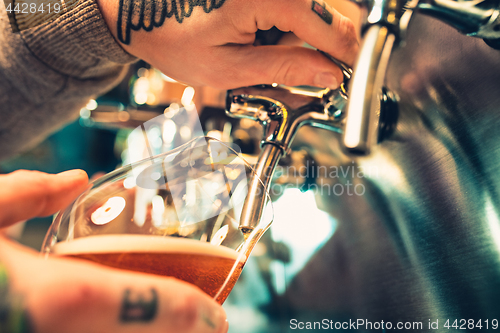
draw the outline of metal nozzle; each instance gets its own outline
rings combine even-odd
[[[259,223],[265,204],[267,194],[259,191],[262,186],[267,190],[272,179],[273,173],[280,158],[286,154],[296,133],[301,126],[308,125],[327,129],[337,132],[341,132],[341,110],[345,103],[347,98],[345,90],[341,89],[335,90],[307,87],[290,87],[274,85],[242,88],[228,91],[226,110],[228,115],[238,118],[247,118],[258,121],[264,126],[264,136],[262,140],[262,151],[255,166],[255,173],[250,181],[249,192],[242,211],[240,222],[240,229],[245,232],[251,231]]]

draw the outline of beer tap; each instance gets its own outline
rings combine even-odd
[[[255,175],[250,181],[249,194],[243,208],[240,223],[241,230],[245,233],[253,231],[253,224],[258,222],[264,207],[266,197],[264,193],[258,193],[257,189],[261,187],[260,181],[268,188],[277,164],[281,157],[287,154],[296,133],[301,126],[307,125],[332,131],[338,134],[340,140],[345,127],[345,120],[344,111],[348,98],[347,86],[353,71],[345,65],[330,57],[342,70],[344,75],[344,81],[337,90],[332,90],[327,88],[305,87],[292,87],[276,85],[266,85],[241,88],[227,91],[226,112],[231,117],[252,119],[261,123],[265,129],[261,144],[262,150],[255,166]],[[378,109],[381,113],[377,131],[380,140],[390,135],[394,129],[397,118],[397,106],[394,96],[383,88]]]
[[[387,67],[392,50],[397,46],[405,31],[410,12],[404,17],[407,0],[354,0],[361,8],[365,24],[362,28],[362,42],[360,52],[355,66],[355,70],[349,90],[352,97],[349,101],[346,112],[346,121],[342,144],[347,152],[357,155],[364,155],[369,154],[374,144],[380,141],[381,116],[384,117],[382,108],[387,97],[383,87]]]
[[[346,112],[346,122],[343,137],[343,145],[348,153],[366,156],[380,139],[381,117],[383,117],[383,100],[387,98],[383,87],[386,71],[391,53],[395,47],[399,46],[404,39],[405,32],[414,8],[420,12],[434,17],[451,25],[464,34],[484,39],[487,44],[493,48],[500,49],[500,3],[496,0],[463,1],[447,0],[351,0],[360,6],[364,17],[362,31],[362,44],[349,90],[352,97],[349,101]]]
[[[265,205],[266,195],[257,191],[263,182],[266,189],[268,188],[277,164],[281,157],[287,154],[294,137],[300,127],[306,125],[330,130],[340,134],[342,130],[343,108],[347,100],[347,93],[344,82],[337,90],[324,89],[312,87],[292,87],[273,85],[268,85],[242,88],[228,91],[226,111],[229,116],[239,118],[245,118],[258,121],[264,126],[264,133],[262,141],[262,150],[255,168],[255,175],[250,179],[249,188],[249,194],[243,207],[240,223],[240,229],[245,233],[251,232],[259,221]],[[347,82],[350,76],[350,70],[345,68],[344,74]]]

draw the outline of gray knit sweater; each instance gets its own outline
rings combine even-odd
[[[55,20],[24,31],[14,33],[11,29],[4,4],[0,0],[0,160],[9,157],[37,143],[50,133],[69,121],[77,117],[79,110],[87,103],[90,98],[106,91],[118,82],[125,70],[125,65],[136,59],[124,51],[116,42],[109,31],[94,0],[81,0],[77,5]]]

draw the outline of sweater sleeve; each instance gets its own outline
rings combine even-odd
[[[0,159],[4,159],[32,146],[69,121],[76,118],[80,109],[93,97],[103,93],[116,85],[126,72],[127,64],[137,60],[122,49],[112,36],[102,16],[95,0],[80,0],[77,4],[54,20],[20,32],[12,32],[4,3],[0,2]]]

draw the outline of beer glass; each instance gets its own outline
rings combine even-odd
[[[269,197],[263,185],[256,190],[263,191],[267,199],[265,211],[253,231],[239,229],[239,222],[245,199],[249,194],[248,183],[251,177],[256,177],[254,171],[234,148],[227,144],[212,138],[199,137],[174,150],[120,168],[100,178],[65,210],[58,213],[45,238],[41,251],[47,255],[57,255],[84,259],[116,268],[174,277],[195,284],[222,305],[236,282],[253,247],[272,222],[273,214]]]

